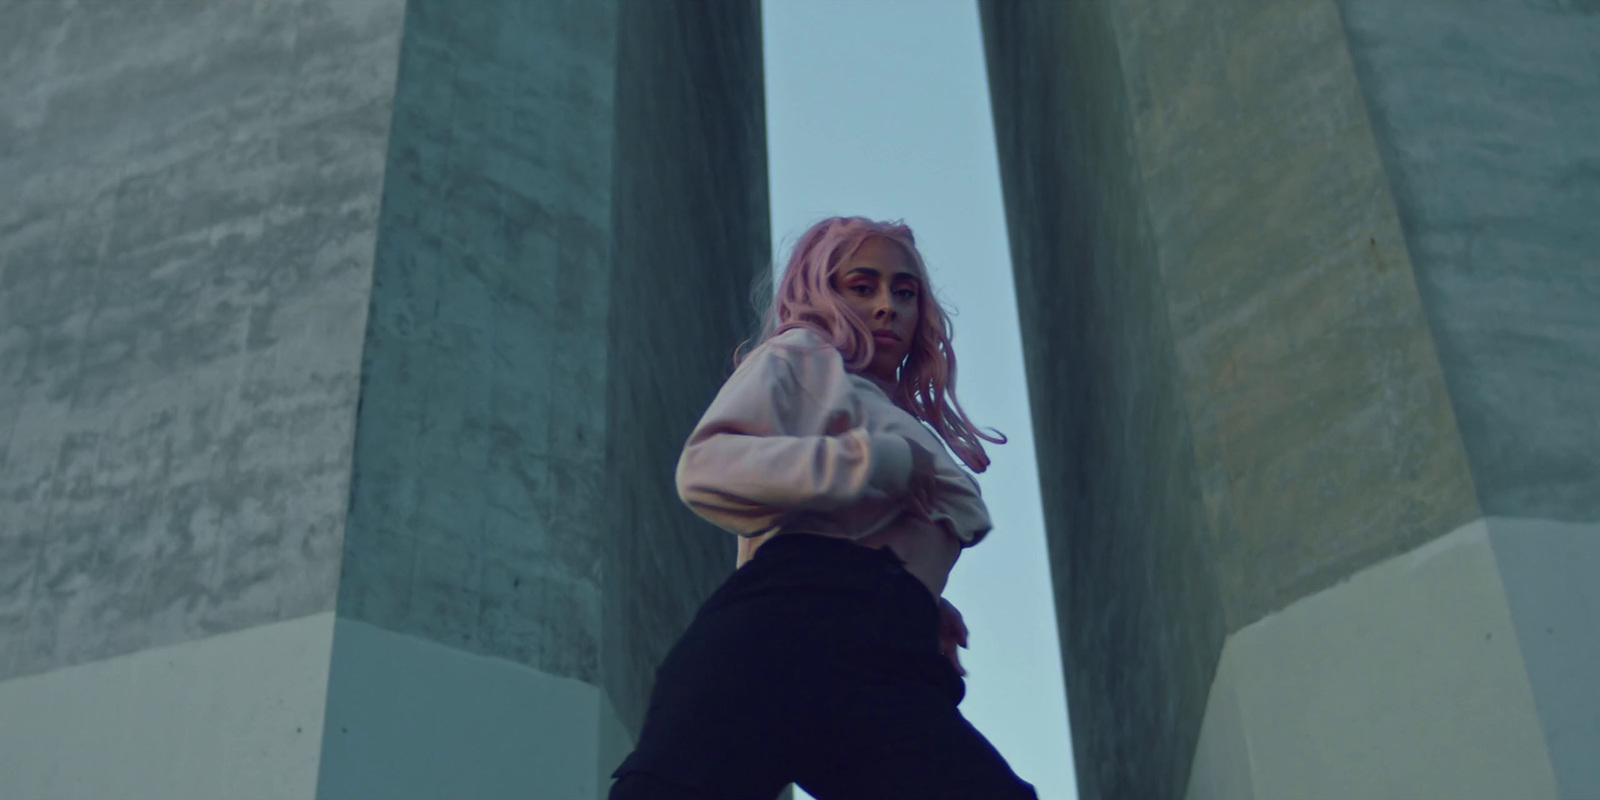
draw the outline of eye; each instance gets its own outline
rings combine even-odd
[[[857,284],[848,288],[859,296],[866,296],[872,293],[872,288],[864,284]]]
[[[902,289],[897,291],[897,294],[907,300],[915,299],[916,295],[915,290],[909,289]]]

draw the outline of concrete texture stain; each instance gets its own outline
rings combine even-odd
[[[1030,380],[1082,796],[1167,796],[1181,793],[1221,636],[1384,558],[1409,550],[1494,509],[1561,518],[1593,518],[1600,340],[1592,253],[1596,87],[1594,16],[1582,4],[1132,1],[980,4]]]
[[[1152,239],[1119,53],[1108,3],[982,2],[981,10],[1038,457],[1080,797],[1172,797],[1182,793],[1218,654],[1226,631],[1218,562],[1203,499],[1156,243]]]
[[[0,376],[0,678],[327,610],[391,630],[602,685],[636,731],[656,666],[702,599],[732,569],[733,541],[685,510],[673,494],[672,464],[686,434],[728,372],[727,356],[751,326],[746,287],[769,264],[758,4],[751,2],[305,2],[262,4],[0,4],[0,54],[9,86],[0,114]]]
[[[607,328],[616,5],[609,3],[483,2],[468,6],[423,1],[408,3],[364,358],[350,519],[339,591],[340,615],[482,654],[504,657],[556,674],[599,683],[601,506],[604,499]]]
[[[769,264],[758,13],[754,3],[485,1],[471,6],[416,0],[408,5],[365,351],[351,503],[337,606],[341,616],[603,686],[631,730],[641,723],[655,669],[702,600],[732,570],[734,541],[689,513],[676,498],[671,474],[682,442],[729,370],[726,357],[751,325],[747,286]]]
[[[318,2],[203,6],[173,2],[128,4],[7,3],[0,7],[0,58],[9,89],[0,106],[0,378],[0,677],[23,674],[330,609],[335,593],[364,314],[400,27],[398,5]]]
[[[1473,3],[1340,1],[1341,10],[1401,220],[1484,513],[1579,522],[1600,521],[1600,225],[1600,58],[1600,14],[1593,3]]]
[[[624,0],[620,19],[613,208],[615,270],[612,276],[607,430],[610,434],[605,507],[605,685],[622,721],[636,732],[646,709],[654,671],[702,601],[732,572],[735,538],[692,515],[677,497],[672,476],[685,439],[731,370],[730,354],[756,323],[748,294],[754,277],[771,267],[760,3],[704,3],[697,0]]]
[[[1384,175],[1366,118],[1337,10],[1332,2],[1171,4],[1151,1],[1115,5],[1117,34],[1135,105],[1135,143],[1163,275],[1213,537],[1217,539],[1229,628],[1235,630],[1360,568],[1426,541],[1479,515],[1468,470]]]

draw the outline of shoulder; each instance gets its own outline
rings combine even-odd
[[[842,356],[829,340],[812,328],[791,328],[770,338],[757,347],[740,367],[740,372],[746,369],[769,375],[780,374],[813,391],[820,392],[844,380],[845,370]]]
[[[811,363],[837,361],[842,367],[842,358],[835,347],[821,334],[810,328],[792,328],[769,338],[751,351],[742,364],[767,364],[780,363],[795,369]]]
[[[777,348],[788,350],[813,350],[825,348],[833,350],[833,345],[820,333],[811,327],[796,327],[784,331],[772,337],[767,343]]]
[[[771,338],[768,342],[775,357],[783,359],[803,381],[809,382],[834,374],[844,372],[843,357],[833,343],[821,333],[807,326],[787,330]]]

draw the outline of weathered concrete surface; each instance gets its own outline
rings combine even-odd
[[[350,517],[339,594],[339,615],[469,651],[508,658],[556,675],[598,682],[606,375],[615,3],[475,2],[469,5],[415,0],[408,3],[364,360]]]
[[[1481,505],[1491,517],[1492,536],[1561,796],[1578,797],[1600,793],[1600,774],[1592,754],[1600,748],[1600,693],[1589,678],[1600,644],[1592,625],[1598,601],[1592,590],[1600,506],[1600,34],[1600,6],[1590,2],[1385,3],[1342,0],[1339,5],[1396,202]]]
[[[1035,413],[1083,797],[1174,797],[1183,791],[1221,637],[1371,564],[1419,545],[1481,515],[1337,9],[1331,0],[1292,3],[1104,1],[1093,3],[982,3],[1003,175]]]
[[[732,568],[733,540],[693,517],[675,496],[671,473],[684,439],[729,370],[728,358],[750,321],[747,294],[751,277],[769,263],[758,10],[754,2],[476,2],[467,7],[435,0],[411,0],[408,11],[374,281],[339,611],[342,616],[606,687],[625,724],[638,731],[656,666],[701,601]]]
[[[1005,0],[980,3],[1035,434],[1081,798],[1177,797],[1182,793],[1226,625],[1218,592],[1219,558],[1208,528],[1159,264],[1131,143],[1130,114],[1114,32],[1103,2],[1027,3]]]
[[[0,678],[337,608],[339,616],[460,651],[510,660],[614,694],[595,705],[595,758],[613,760],[642,717],[655,666],[701,600],[732,569],[733,541],[685,510],[673,494],[672,463],[692,424],[729,371],[728,357],[752,321],[746,293],[752,277],[769,266],[758,4],[747,2],[283,2],[251,4],[0,4],[5,94],[0,103],[0,508]],[[360,683],[362,648],[334,640],[332,671]],[[348,777],[372,755],[343,748],[323,752]],[[597,787],[614,763],[579,769]]]
[[[12,3],[0,4],[0,385],[0,677],[15,676],[332,609],[346,503],[361,344],[403,7],[387,3]]]
[[[608,438],[603,591],[606,613],[604,681],[623,721],[636,732],[645,712],[654,670],[707,595],[732,572],[735,538],[695,517],[677,498],[672,475],[684,440],[731,370],[732,350],[755,324],[748,291],[755,277],[771,268],[760,6],[759,1],[705,3],[700,0],[622,0],[618,47],[613,212],[614,269],[611,276]]]
[[[1420,544],[1481,516],[1381,162],[1366,117],[1337,10],[1332,2],[1234,2],[1180,4],[1145,0],[1114,4],[1146,201],[1156,240],[1213,535],[1218,547],[1230,631],[1380,560]]]
[[[1480,2],[1339,0],[1352,52],[1384,158],[1482,506],[1487,514],[1582,522],[1600,521],[1600,6],[1592,2]]]

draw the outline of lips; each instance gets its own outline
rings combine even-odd
[[[892,331],[886,329],[873,331],[874,338],[882,339],[899,342],[902,338]]]

